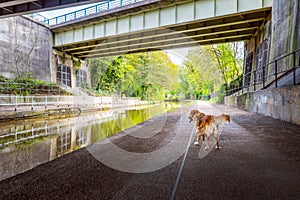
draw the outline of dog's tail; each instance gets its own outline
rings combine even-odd
[[[231,119],[229,115],[225,114],[221,114],[223,115],[220,115],[216,117],[215,118],[214,120],[217,127],[217,128],[221,125],[227,122],[230,123]]]

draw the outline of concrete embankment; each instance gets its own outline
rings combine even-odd
[[[154,104],[155,102],[146,101],[142,101],[138,99],[133,98],[119,99],[115,99],[112,97],[74,96],[9,96],[3,97],[4,97],[0,99],[0,121],[7,121],[19,119],[42,117],[47,117],[51,116],[60,117],[68,116],[69,117],[78,115],[82,113],[89,112],[120,108],[125,107],[131,107]]]
[[[300,84],[295,86],[290,86],[282,87],[274,89],[268,89],[246,93],[242,95],[237,96],[233,95],[231,96],[225,97],[225,104],[231,106],[237,107],[244,110],[258,113],[278,119],[293,123],[299,125],[300,125]]]

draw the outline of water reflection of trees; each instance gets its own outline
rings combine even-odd
[[[0,167],[0,180],[7,178],[58,157],[113,135],[125,129],[142,122],[148,119],[165,112],[165,106],[162,104],[144,108],[132,108],[132,110],[123,110],[102,112],[83,115],[68,119],[36,120],[23,121],[12,123],[7,123],[2,126],[2,130],[0,134],[0,154],[1,158]]]

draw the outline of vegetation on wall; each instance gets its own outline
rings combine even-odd
[[[42,80],[38,80],[31,78],[20,78],[10,79],[0,75],[0,93],[4,94],[23,95],[25,96],[30,95],[35,95],[50,94],[54,95],[59,94],[68,94],[67,92],[60,88],[59,87],[56,83],[50,83]]]
[[[78,61],[74,60],[73,63],[73,68],[75,73],[76,71],[77,70],[81,68],[81,62],[79,59]]]

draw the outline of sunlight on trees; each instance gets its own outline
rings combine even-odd
[[[181,97],[190,99],[201,99],[206,96],[217,93],[225,88],[233,81],[239,78],[242,74],[243,56],[242,52],[243,48],[243,43],[224,43],[224,44],[205,46],[201,46],[191,49],[188,54],[184,63],[180,66],[173,63],[165,53],[161,51],[121,55],[119,56],[89,59],[91,74],[92,88],[100,94],[107,94],[116,93],[125,97],[137,97],[143,100],[165,100],[166,97],[173,100]]]
[[[201,97],[206,96],[210,94],[215,94],[226,89],[230,82],[235,80],[239,78],[242,73],[243,57],[242,50],[243,52],[243,43],[225,43],[223,44],[214,45],[206,46],[200,46],[195,48],[190,51],[188,55],[186,60],[183,65],[184,67],[181,71],[181,86],[183,89],[186,98],[201,99]],[[224,94],[222,94],[219,98],[222,98]],[[220,99],[219,103],[223,101]]]
[[[124,55],[117,57],[113,57],[90,59],[90,63],[92,80],[92,87],[96,89],[100,93],[116,93],[124,95],[122,96],[134,97],[138,97],[144,100],[165,100],[165,93],[169,93],[179,88],[178,79],[178,67],[170,61],[167,55],[163,52],[151,52],[145,53]]]

